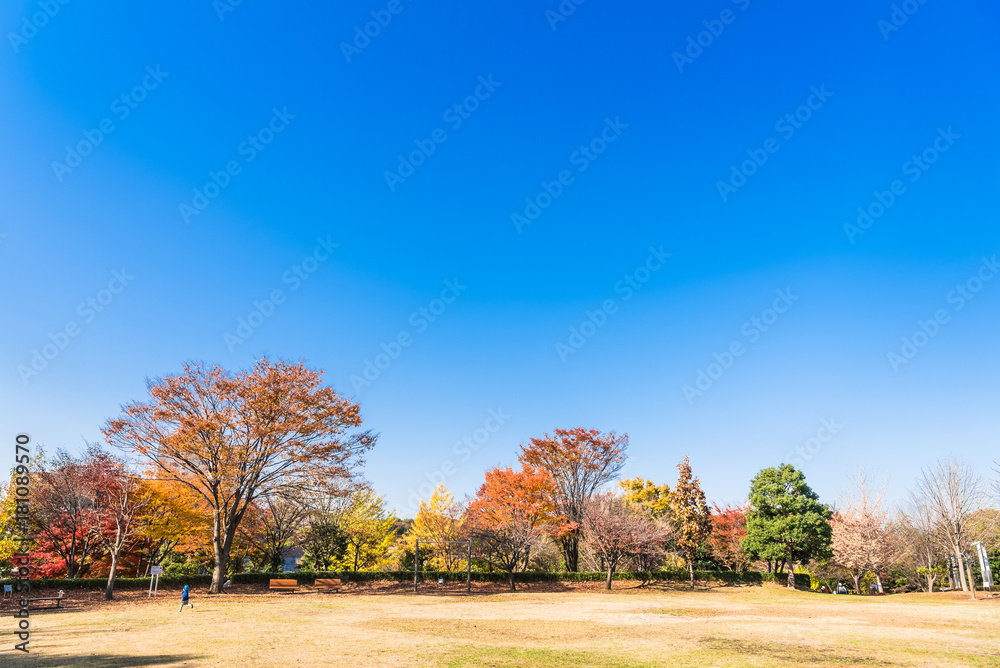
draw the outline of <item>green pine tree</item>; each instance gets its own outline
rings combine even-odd
[[[752,481],[749,497],[750,509],[746,514],[747,534],[742,543],[744,550],[758,558],[777,561],[783,560],[787,563],[788,587],[795,588],[794,567],[796,562],[805,563],[814,558],[830,558],[832,531],[830,523],[831,512],[828,506],[819,502],[817,494],[806,484],[804,474],[790,465],[784,464],[777,468],[768,468],[759,472]]]

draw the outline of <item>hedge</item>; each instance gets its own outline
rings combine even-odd
[[[29,580],[32,589],[57,589],[68,590],[73,589],[96,590],[105,590],[107,583],[107,577],[98,578],[42,578]],[[162,588],[174,586],[193,585],[210,585],[213,575],[175,576],[160,576],[158,586]],[[148,589],[150,582],[149,576],[140,578],[117,577],[115,581],[115,589]],[[14,584],[16,589],[17,580],[0,580],[0,585],[7,584]]]
[[[289,573],[243,573],[233,576],[233,582],[241,584],[267,584],[271,578],[295,579],[301,584],[313,584],[316,578],[338,578],[346,582],[365,582],[382,581],[413,582],[413,571],[335,572],[302,572]],[[695,571],[695,579],[699,581],[711,581],[735,583],[755,583],[772,582],[783,584],[787,581],[787,575],[755,572],[709,571]],[[604,582],[608,576],[605,572],[520,572],[514,575],[515,582],[526,583],[549,582]],[[676,571],[616,572],[612,578],[617,581],[688,581],[690,576],[686,570]],[[420,571],[420,581],[432,581],[441,579],[447,582],[465,582],[467,574],[463,571]],[[505,583],[509,581],[506,573],[472,572],[471,581]],[[812,585],[810,575],[800,573],[795,575],[797,587],[808,588]]]
[[[359,572],[240,573],[232,577],[233,584],[268,584],[270,579],[295,579],[301,584],[313,585],[316,578],[338,578],[346,582],[375,582],[380,581],[413,582],[413,571],[367,571]],[[755,572],[709,571],[695,571],[695,580],[735,583],[755,583],[771,582],[785,584],[787,575]],[[604,582],[607,576],[606,572],[521,572],[514,575],[515,581],[519,583],[560,582]],[[107,578],[80,578],[76,579],[30,579],[32,589],[69,589],[105,590]],[[666,581],[683,582],[689,579],[688,571],[616,572],[612,578],[617,581]],[[186,585],[210,585],[212,575],[160,576],[159,586],[165,588]],[[466,582],[465,571],[422,571],[420,581]],[[150,578],[131,578],[117,577],[114,589],[148,589]],[[474,582],[506,583],[508,579],[506,573],[473,572],[471,577]],[[796,574],[797,587],[810,588],[811,582],[809,574]],[[0,580],[0,584],[15,584],[17,580]]]

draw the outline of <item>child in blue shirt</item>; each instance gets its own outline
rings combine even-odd
[[[193,604],[189,602],[189,585],[185,585],[182,594],[182,602],[178,612],[181,612],[185,606],[190,606],[193,610]]]

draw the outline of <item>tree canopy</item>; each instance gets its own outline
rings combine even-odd
[[[762,559],[788,562],[788,587],[794,587],[794,562],[806,562],[814,558],[827,558],[831,556],[831,512],[828,506],[820,503],[818,495],[806,484],[804,473],[790,465],[784,464],[779,467],[763,469],[752,480],[749,498],[750,509],[746,512],[747,536],[743,540],[743,546],[746,551]]]
[[[519,568],[526,569],[530,552],[544,533],[553,531],[564,523],[553,502],[555,486],[549,473],[526,465],[519,471],[509,468],[496,468],[486,472],[485,481],[468,507],[466,534],[473,539],[477,556],[485,561],[502,569],[507,573],[511,591],[516,589],[513,574]]]
[[[693,475],[688,456],[677,465],[679,475],[678,482],[668,499],[675,530],[675,538],[678,546],[688,562],[690,581],[690,586],[694,589],[694,573],[693,562],[697,551],[711,533],[712,525],[705,495],[700,486],[700,480]]]
[[[150,400],[123,405],[121,417],[109,420],[103,430],[106,440],[146,459],[157,477],[184,484],[201,496],[212,510],[214,570],[210,592],[220,593],[234,539],[243,516],[256,498],[306,486],[313,482],[349,478],[362,453],[374,445],[376,437],[367,431],[350,431],[361,426],[360,407],[321,383],[322,373],[308,369],[301,363],[272,362],[266,358],[257,361],[251,369],[232,373],[218,366],[186,363],[182,373],[147,383]]]
[[[555,496],[558,510],[571,524],[562,535],[561,540],[567,571],[578,571],[580,531],[586,506],[597,490],[603,485],[615,479],[624,466],[628,444],[628,434],[619,436],[614,432],[605,434],[593,429],[576,428],[567,430],[555,429],[553,437],[547,434],[540,438],[532,438],[528,446],[521,446],[520,462],[547,471],[554,482],[556,491]]]
[[[639,477],[630,479],[623,480],[618,483],[623,492],[623,498],[628,502],[642,509],[650,516],[656,519],[663,519],[669,517],[670,511],[670,495],[671,491],[668,485],[656,485],[653,481]]]

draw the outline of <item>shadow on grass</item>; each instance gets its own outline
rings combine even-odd
[[[729,589],[749,587],[758,588],[762,586],[760,583],[738,583],[716,582],[702,582],[696,581],[693,590],[688,582],[652,581],[636,582],[634,586],[630,587],[621,587],[617,590],[634,590],[657,591],[671,592],[714,591],[722,589]]]
[[[19,666],[29,666],[37,668],[54,668],[88,666],[96,666],[112,668],[122,668],[152,666],[179,665],[185,662],[197,662],[201,657],[188,654],[156,655],[132,657],[123,655],[103,654],[93,654],[85,656],[52,656],[32,652],[27,654],[17,651],[5,651],[0,654],[0,665],[12,668]]]
[[[31,617],[44,615],[46,616],[56,614],[79,612],[84,612],[84,606],[77,604],[72,606],[69,602],[65,602],[58,608],[53,605],[41,607],[30,607],[30,613]],[[13,614],[21,609],[20,606],[6,606],[0,608],[0,617],[6,617],[13,616]]]
[[[778,643],[753,642],[735,639],[706,638],[701,641],[717,652],[731,652],[743,656],[766,659],[775,663],[769,665],[785,665],[808,664],[826,666],[879,666],[883,667],[905,665],[871,656],[840,650],[818,650],[799,645],[786,646]]]
[[[573,586],[558,582],[516,582],[516,590],[512,591],[508,583],[473,583],[471,592],[466,591],[466,585],[445,584],[441,585],[434,582],[424,582],[420,583],[417,595],[446,597],[451,596],[463,597],[494,596],[506,594],[535,593],[556,593],[578,591]],[[412,584],[408,584],[404,587],[397,587],[390,590],[382,590],[374,593],[394,595],[414,595]]]
[[[433,583],[421,583],[418,595],[451,596],[494,596],[503,594],[532,593],[556,593],[577,592],[600,593],[659,592],[683,593],[690,592],[712,592],[720,590],[750,587],[761,588],[761,583],[736,583],[696,581],[694,589],[686,582],[660,581],[656,580],[644,581],[627,581],[615,580],[613,590],[606,590],[602,583],[587,583],[561,582],[518,582],[516,591],[512,592],[507,584],[493,583],[488,584],[474,583],[471,594],[467,593],[464,584],[459,588],[451,588]],[[412,584],[405,588],[383,593],[400,594],[413,594]]]
[[[459,591],[435,590],[422,588],[414,594],[411,587],[409,591],[397,593],[420,596],[437,597],[493,597],[508,594],[524,594],[555,593],[573,591],[569,588],[563,587],[558,588],[548,587],[544,589],[532,588],[519,584],[515,591],[511,591],[509,587],[501,588],[491,588],[473,589],[471,593],[463,589]]]

